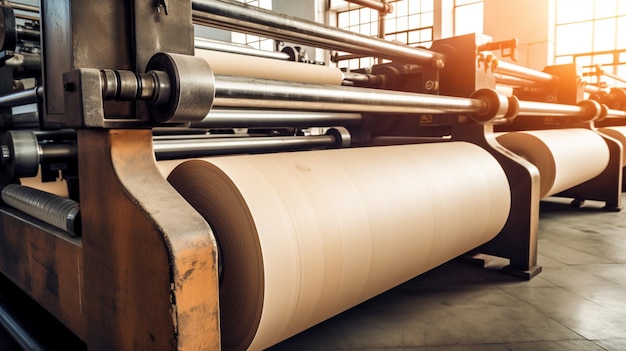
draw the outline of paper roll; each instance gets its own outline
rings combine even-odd
[[[609,127],[599,128],[598,131],[603,134],[613,138],[620,142],[623,148],[622,159],[622,165],[625,166],[626,164],[626,126],[615,126],[613,127]]]
[[[538,168],[540,175],[540,197],[543,198],[560,192],[582,183],[597,176],[607,167],[609,160],[609,150],[607,145],[600,135],[591,130],[579,128],[566,129],[542,130],[511,132],[497,136],[497,141],[512,152],[526,159]]]
[[[61,179],[57,179],[56,181],[48,182],[42,182],[41,175],[39,172],[36,177],[20,178],[20,184],[26,186],[50,193],[63,197],[68,197],[69,195],[67,184],[65,180]]]
[[[220,302],[223,350],[262,350],[474,248],[493,238],[507,221],[510,205],[510,192],[506,175],[493,157],[477,146],[462,142],[443,143],[220,157],[186,161],[173,170],[168,179],[179,192],[205,217],[215,233],[223,262],[223,274],[220,287]]]
[[[334,67],[279,60],[208,50],[195,49],[195,56],[204,58],[209,64],[214,74],[243,76],[256,78],[282,80],[318,84],[340,85],[343,79],[343,75],[339,69]]]

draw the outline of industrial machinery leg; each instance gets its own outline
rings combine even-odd
[[[169,184],[158,171],[153,153],[151,130],[80,130],[78,134],[79,166],[80,181],[81,207],[83,220],[84,280],[84,303],[83,312],[87,330],[85,340],[89,350],[219,350],[219,326],[217,255],[216,242],[207,223]]]
[[[530,279],[541,272],[541,267],[537,263],[537,248],[539,212],[539,173],[534,165],[502,147],[496,142],[491,125],[473,125],[466,124],[453,126],[452,139],[469,141],[485,148],[496,158],[506,173],[509,183],[511,194],[511,207],[509,216],[503,230],[493,239],[475,250],[478,252],[510,259],[510,264],[503,268],[503,272],[526,279]]]

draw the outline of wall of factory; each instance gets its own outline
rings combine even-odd
[[[227,42],[231,42],[231,32],[219,29],[204,26],[194,25],[194,35],[197,37],[205,38],[223,41]]]
[[[519,59],[517,64],[542,71],[545,66],[552,64],[554,55],[554,0],[484,0],[484,33],[492,37],[494,41],[506,40],[518,37],[519,43],[518,55]]]
[[[281,0],[272,0],[272,7],[273,11],[295,17],[316,22],[324,22],[316,17],[318,13],[317,8],[318,2],[313,0],[305,1]],[[316,48],[297,45],[305,49],[309,60],[316,60],[317,55]],[[284,43],[287,45],[295,45],[292,43]]]

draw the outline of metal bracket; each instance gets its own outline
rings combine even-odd
[[[104,110],[104,100],[102,95],[101,78],[100,69],[81,68],[68,72],[63,75],[63,85],[65,104],[66,124],[70,126],[80,126],[106,128],[133,128],[146,127],[150,125],[147,121],[142,121],[138,119],[130,119],[126,118],[120,119],[106,118]]]

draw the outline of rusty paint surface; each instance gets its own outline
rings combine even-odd
[[[87,320],[87,344],[99,349],[219,350],[218,290],[215,240],[206,222],[180,196],[159,173],[153,156],[151,130],[85,130],[79,132],[79,171],[81,179],[89,179],[98,181],[81,181],[81,207],[83,212],[85,263],[85,305]]]

